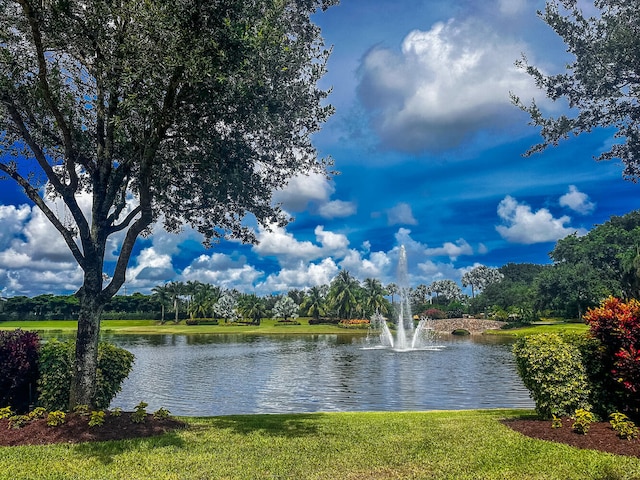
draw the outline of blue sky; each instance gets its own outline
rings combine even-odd
[[[509,91],[526,100],[535,97],[547,112],[557,113],[567,106],[547,102],[525,74],[513,66],[522,54],[547,73],[559,73],[568,59],[563,43],[536,14],[545,4],[536,0],[402,0],[342,0],[342,4],[314,17],[333,51],[322,86],[333,90],[330,99],[337,112],[313,140],[321,155],[332,157],[340,174],[330,181],[318,176],[296,178],[275,197],[295,219],[287,228],[258,232],[259,244],[254,246],[225,241],[205,251],[198,234],[187,229],[177,236],[155,228],[153,236],[138,243],[122,293],[148,292],[153,286],[175,280],[197,280],[262,295],[327,283],[343,268],[362,280],[371,276],[385,283],[395,282],[398,248],[406,245],[412,286],[444,278],[459,281],[463,274],[477,264],[498,267],[509,262],[549,263],[548,255],[557,240],[575,232],[582,234],[611,217],[640,208],[639,186],[621,179],[622,167],[615,162],[599,163],[592,159],[614,141],[611,131],[601,130],[569,140],[543,153],[525,159],[521,154],[540,140],[536,129],[527,125],[528,117],[510,104]],[[3,296],[74,292],[80,285],[83,276],[55,231],[6,180],[0,187],[0,292]]]

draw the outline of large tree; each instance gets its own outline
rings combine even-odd
[[[250,242],[256,240],[249,223],[244,221],[248,212],[263,226],[286,224],[288,216],[271,202],[272,190],[283,187],[292,176],[313,171],[327,173],[327,163],[318,159],[310,139],[333,110],[324,101],[328,93],[317,88],[329,54],[310,15],[338,0],[182,0],[3,0],[0,9],[0,175],[14,180],[60,233],[83,272],[83,282],[76,293],[80,303],[73,386],[69,405],[93,404],[100,313],[107,301],[120,289],[137,237],[148,234],[159,219],[167,230],[176,232],[187,223],[202,233],[206,245],[224,236]],[[118,257],[114,267],[105,266],[105,250],[110,237],[119,241]],[[90,208],[83,210],[81,198],[90,198]],[[112,269],[106,282],[102,280],[105,268]],[[65,208],[51,207],[54,200]]]
[[[640,176],[640,73],[637,68],[640,63],[640,11],[637,0],[591,0],[597,11],[593,16],[584,16],[583,3],[576,0],[549,0],[540,16],[564,41],[573,60],[567,63],[565,72],[553,75],[548,75],[524,59],[519,63],[535,80],[539,88],[543,89],[547,97],[553,100],[566,99],[572,113],[556,117],[545,116],[535,101],[528,105],[513,95],[514,104],[530,114],[532,124],[541,128],[543,141],[530,149],[529,153],[540,151],[551,145],[557,145],[560,140],[601,127],[612,127],[616,130],[615,137],[623,140],[613,144],[609,150],[599,155],[598,160],[621,159],[625,166],[624,176],[636,182]]]

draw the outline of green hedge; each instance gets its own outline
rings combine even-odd
[[[67,411],[73,372],[72,366],[75,354],[75,342],[71,341],[63,342],[52,340],[42,345],[40,352],[39,366],[40,376],[38,382],[38,404],[49,411],[62,410]],[[133,365],[134,356],[126,350],[106,342],[100,342],[98,348],[98,364],[96,393],[93,406],[98,409],[107,409],[111,401],[120,390],[122,383],[130,372]]]
[[[516,359],[517,370],[535,403],[536,412],[543,418],[550,418],[554,415],[571,415],[578,409],[592,410],[590,400],[592,394],[586,369],[579,348],[571,343],[566,341],[559,334],[540,334],[521,338],[516,343],[513,349]]]

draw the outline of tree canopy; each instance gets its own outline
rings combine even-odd
[[[613,143],[611,148],[598,156],[599,160],[621,159],[625,166],[623,176],[636,182],[640,176],[640,74],[637,69],[640,62],[640,11],[636,0],[593,0],[597,13],[592,16],[583,15],[581,2],[574,0],[552,0],[547,2],[544,12],[538,12],[541,17],[563,40],[574,60],[566,64],[566,72],[548,75],[537,67],[529,64],[525,58],[517,64],[533,77],[537,84],[551,100],[565,99],[572,113],[556,117],[545,116],[535,101],[526,106],[517,96],[512,96],[514,103],[531,116],[531,124],[541,128],[543,141],[530,149],[528,153],[538,152],[567,138],[572,134],[577,135],[601,127],[614,127],[615,137],[623,141]]]
[[[153,0],[149,1],[9,0],[0,3],[0,176],[14,180],[61,234],[84,275],[78,294],[80,308],[74,383],[71,404],[91,404],[95,374],[100,310],[124,283],[126,268],[138,236],[150,234],[154,223],[161,220],[168,231],[176,232],[187,223],[202,233],[206,245],[224,236],[248,242],[256,240],[246,214],[264,226],[285,224],[289,219],[271,200],[273,190],[283,188],[292,176],[313,172],[327,173],[328,163],[318,159],[310,138],[333,111],[325,102],[327,92],[316,87],[330,54],[310,16],[319,8],[325,9],[338,0],[181,1]],[[110,237],[119,241],[116,264],[104,283],[105,255]]]

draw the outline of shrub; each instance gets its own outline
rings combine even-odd
[[[432,319],[442,319],[447,318],[447,314],[441,310],[439,309],[434,308],[430,308],[422,313],[422,316]]]
[[[145,402],[141,401],[138,405],[135,406],[135,409],[131,416],[132,423],[144,423],[147,415],[146,408],[149,405]]]
[[[11,407],[9,406],[5,407],[0,408],[0,419],[8,418],[14,415],[14,412],[13,412]]]
[[[38,376],[38,354],[40,346],[39,336],[33,332],[28,332],[18,329],[14,331],[0,331],[0,406],[10,406],[18,412],[27,412],[31,403],[35,402],[36,390],[36,383]]]
[[[15,429],[19,429],[23,427],[31,420],[29,416],[25,415],[14,415],[8,418],[9,429],[10,428]]]
[[[167,409],[162,407],[153,413],[153,418],[158,419],[165,419],[170,417],[170,411]]]
[[[47,419],[47,425],[54,427],[64,424],[66,419],[66,415],[64,411],[56,410],[58,411],[53,411],[48,414]]]
[[[604,347],[606,366],[613,379],[624,387],[624,404],[618,406],[623,410],[640,415],[640,301],[633,299],[627,302],[622,301],[613,297],[609,297],[603,301],[600,307],[588,310],[585,319],[589,325],[592,335],[601,341]]]
[[[352,329],[368,329],[370,325],[370,320],[366,319],[351,319],[349,320],[343,320],[337,325],[341,328]]]
[[[104,424],[105,420],[105,413],[102,409],[97,411],[92,411],[90,415],[91,415],[88,423],[89,427],[100,426]]]
[[[44,418],[47,414],[47,412],[45,408],[41,407],[36,407],[35,409],[31,411],[28,415],[30,419],[39,419]]]
[[[516,359],[517,370],[535,403],[536,412],[543,418],[550,419],[554,415],[570,415],[579,409],[590,409],[589,399],[590,391],[585,370],[579,350],[574,346],[566,342],[557,334],[544,334],[525,337],[518,340],[513,349]]]
[[[66,410],[68,403],[73,372],[72,368],[75,351],[75,343],[71,341],[63,342],[52,340],[42,346],[40,358],[40,377],[38,382],[39,398],[39,404],[50,410]],[[93,406],[99,409],[107,409],[111,401],[120,390],[122,383],[132,368],[134,356],[129,352],[121,348],[105,342],[101,342],[98,347],[98,361],[96,393],[94,399]]]
[[[591,425],[595,420],[594,415],[590,412],[584,409],[579,409],[575,411],[574,422],[572,428],[575,432],[581,434],[586,435]]]
[[[630,440],[638,437],[639,431],[638,427],[625,415],[619,412],[615,412],[610,415],[610,423],[612,427],[617,434],[620,438]]]

